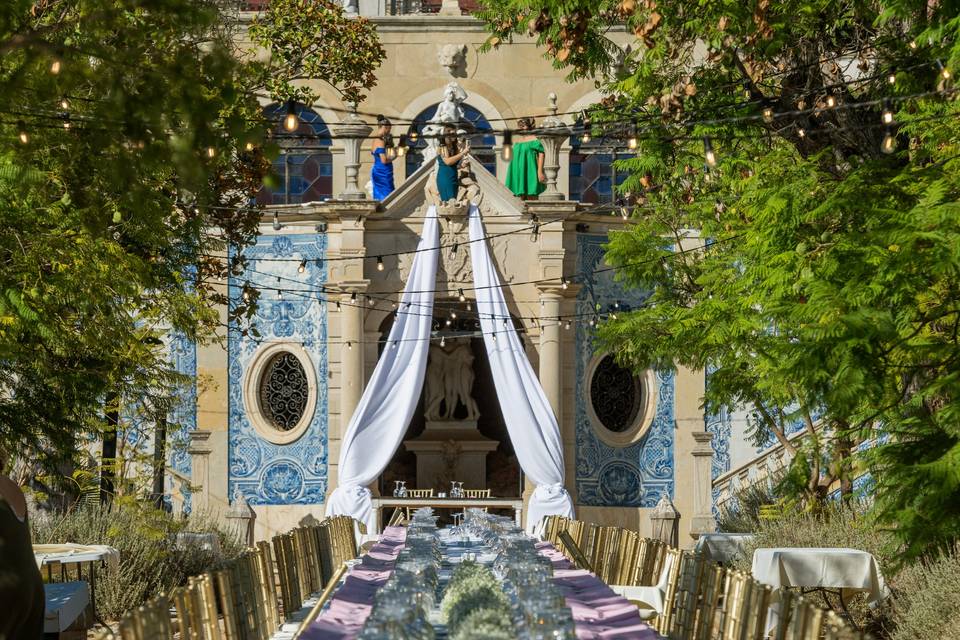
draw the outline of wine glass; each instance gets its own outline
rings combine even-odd
[[[400,491],[401,481],[397,480],[395,480],[395,487],[393,493],[393,497],[399,497],[400,495]]]

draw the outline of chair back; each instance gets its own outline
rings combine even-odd
[[[124,640],[173,640],[174,634],[170,616],[170,600],[165,596],[161,595],[150,600],[143,605],[132,611],[125,614],[119,622],[120,637]]]
[[[701,584],[706,565],[702,558],[688,552],[682,552],[682,562],[674,597],[673,618],[670,626],[666,631],[668,636],[673,639],[684,640],[692,639],[697,615]]]
[[[281,534],[272,539],[273,549],[277,567],[277,573],[279,578],[283,615],[284,620],[289,619],[290,615],[301,608],[303,597],[300,590],[300,582],[297,572],[297,566],[291,534]]]
[[[666,552],[658,581],[656,586],[664,593],[664,611],[657,616],[655,626],[661,635],[666,635],[672,627],[675,609],[676,594],[685,558],[680,549],[670,548]]]
[[[592,572],[593,569],[589,561],[577,543],[568,531],[562,530],[559,534],[560,541],[562,546],[565,550],[565,554],[573,560],[578,567]]]
[[[491,498],[491,489],[464,489],[463,494],[464,498],[471,499],[476,499]]]
[[[655,585],[659,579],[668,547],[665,543],[659,540],[650,538],[641,538],[640,543],[640,549],[638,556],[636,574],[633,583],[640,586]]]
[[[634,585],[639,559],[638,555],[641,541],[639,534],[631,530],[621,528],[619,546],[615,560],[611,569],[610,583],[620,585]]]
[[[757,582],[751,575],[740,571],[730,571],[724,591],[724,605],[721,640],[748,640],[765,637],[765,628],[771,593],[770,587]]]
[[[411,498],[425,498],[434,496],[434,488],[428,489],[408,489],[406,493],[406,497]]]

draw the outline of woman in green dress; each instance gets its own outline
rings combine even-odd
[[[457,199],[459,185],[457,165],[464,156],[469,153],[470,147],[468,142],[460,143],[457,138],[455,127],[448,124],[443,127],[443,136],[437,159],[437,187],[441,203]]]
[[[522,118],[518,120],[518,134],[512,146],[512,156],[507,171],[506,186],[513,194],[525,200],[536,198],[545,188],[544,158],[545,154],[542,144],[533,133],[534,123],[533,118]]]

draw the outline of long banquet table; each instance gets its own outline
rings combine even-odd
[[[521,516],[523,509],[523,500],[519,498],[505,498],[501,497],[481,498],[468,498],[430,497],[414,498],[376,497],[372,499],[377,531],[381,530],[381,510],[385,508],[392,508],[414,509],[422,507],[430,507],[436,509],[468,509],[473,508],[496,509],[512,509],[514,513],[514,518],[517,525],[521,526]]]
[[[659,637],[653,629],[641,621],[637,608],[624,598],[616,594],[592,573],[577,568],[548,542],[537,543],[538,552],[551,560],[554,566],[554,581],[563,593],[571,610],[577,637],[582,640],[620,638],[628,640],[653,640]],[[388,527],[379,540],[350,572],[320,614],[307,628],[301,637],[307,640],[346,640],[354,638],[359,634],[372,609],[377,590],[387,581],[405,541],[406,531],[405,527]],[[475,545],[477,562],[492,563],[493,557],[483,554],[483,546],[479,541],[451,542],[443,545],[443,564],[449,569],[441,573],[441,583],[450,578],[449,566],[459,562],[471,545]]]

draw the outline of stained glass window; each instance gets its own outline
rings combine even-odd
[[[306,372],[298,358],[292,353],[284,352],[272,357],[264,369],[259,388],[259,396],[261,411],[268,422],[275,428],[281,431],[289,431],[297,425],[303,416],[307,405],[309,390]]]
[[[618,172],[614,165],[615,161],[633,157],[633,155],[621,150],[617,151],[614,147],[615,141],[596,138],[585,144],[581,140],[580,135],[570,137],[571,146],[569,166],[569,194],[570,200],[593,204],[613,203],[618,197],[613,188],[622,184],[628,174],[624,172]],[[578,121],[575,130],[580,131],[582,121]]]
[[[469,137],[471,145],[471,153],[491,174],[496,175],[496,139],[490,124],[482,113],[467,103],[463,103],[462,106],[466,120],[475,133]],[[406,156],[406,173],[408,177],[420,167],[423,162],[423,149],[427,146],[426,140],[421,136],[423,127],[427,125],[427,121],[434,116],[439,102],[423,110],[415,119],[408,132],[408,140],[411,132],[416,131],[418,135],[417,143],[411,147]]]
[[[282,128],[280,122],[286,114],[285,105],[273,104],[264,109],[267,117],[278,122],[274,132],[275,139],[281,147],[281,154],[273,161],[273,170],[277,184],[276,188],[263,187],[257,195],[257,202],[264,205],[279,204],[292,204],[324,200],[332,196],[332,156],[329,149],[332,142],[327,126],[317,113],[303,105],[297,105],[299,124],[297,131],[289,132]]]
[[[606,355],[598,364],[594,371],[590,384],[590,398],[594,413],[605,428],[612,432],[621,433],[630,429],[634,424],[642,406],[642,385],[639,379],[629,370],[619,366],[612,355]]]

